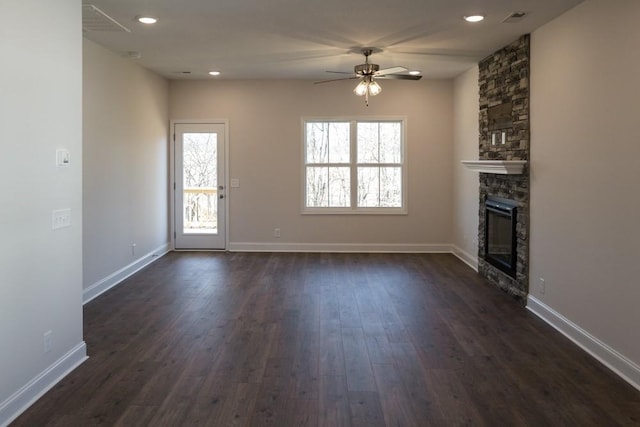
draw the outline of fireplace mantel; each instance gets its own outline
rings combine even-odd
[[[524,160],[462,160],[461,163],[472,171],[484,173],[496,174],[513,175],[522,174],[524,167],[528,162]]]

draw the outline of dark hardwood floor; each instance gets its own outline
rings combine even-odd
[[[283,254],[201,253],[171,253],[84,307],[84,332],[90,358],[16,420],[14,426],[150,425],[155,426],[261,426],[437,426],[460,425],[596,426],[637,425],[640,421],[640,394],[504,293],[491,286],[450,254]]]

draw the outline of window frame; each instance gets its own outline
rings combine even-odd
[[[301,156],[301,180],[302,188],[301,213],[309,215],[408,215],[408,182],[407,147],[406,143],[407,121],[406,117],[402,116],[361,117],[302,117],[301,122],[302,145]],[[349,163],[334,164],[330,163],[306,163],[307,153],[307,124],[312,122],[329,123],[350,123],[350,156]],[[334,166],[349,167],[350,171],[350,207],[307,207],[307,168],[315,166],[330,167]],[[388,122],[400,123],[400,151],[400,163],[358,163],[357,152],[357,123],[378,123]],[[401,167],[401,207],[357,207],[358,197],[358,167],[372,167]]]

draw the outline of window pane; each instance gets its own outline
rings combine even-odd
[[[380,170],[380,207],[402,207],[402,196],[401,192],[402,184],[402,175],[400,167],[382,167]]]
[[[329,207],[350,207],[350,167],[331,167],[329,170]]]
[[[350,123],[337,123],[328,123],[329,129],[329,163],[350,163]]]
[[[381,163],[401,163],[401,124],[398,122],[382,122],[380,125],[380,151]]]
[[[306,205],[309,207],[328,207],[328,191],[329,187],[328,172],[328,167],[307,167],[306,170],[307,174],[306,187]]]
[[[328,163],[329,132],[329,127],[327,123],[307,122],[306,129],[306,163]]]
[[[184,133],[183,138],[183,214],[184,224],[183,233],[206,233],[217,234],[217,133]]]
[[[380,205],[379,194],[379,167],[358,167],[358,207],[377,207]]]
[[[357,123],[357,163],[379,163],[379,136],[378,123],[362,122]]]

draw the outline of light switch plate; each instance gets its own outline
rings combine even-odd
[[[70,154],[68,150],[66,149],[57,149],[56,152],[56,166],[59,167],[68,167],[70,164]]]
[[[230,184],[231,188],[239,188],[240,186],[240,184],[239,179],[235,178],[237,179],[232,178],[230,181]]]

